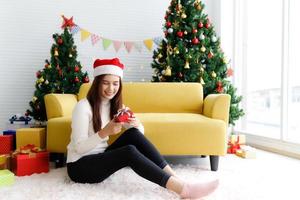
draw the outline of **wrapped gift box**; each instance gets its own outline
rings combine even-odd
[[[10,168],[11,164],[10,166],[11,160],[11,155],[9,154],[3,154],[1,155],[0,156],[0,170],[7,169],[11,170],[10,169],[12,168]]]
[[[45,148],[46,138],[46,133],[45,128],[20,128],[22,129],[18,129],[16,133],[16,145],[17,149],[28,144],[32,144],[43,149]]]
[[[0,170],[0,187],[3,186],[9,186],[13,184],[15,179],[14,178],[14,174],[10,171],[6,169],[4,170]]]
[[[36,173],[40,173],[45,172],[45,173],[49,172],[49,152],[45,151],[34,153],[31,152],[27,154],[17,153],[13,154],[12,161],[12,170],[16,176],[21,176],[30,175]]]
[[[240,149],[236,151],[236,155],[243,158],[256,158],[256,152],[255,148],[248,146],[244,145],[246,146],[241,146],[241,148]]]
[[[13,137],[13,150],[17,149],[16,148],[16,130],[4,130],[3,133],[3,135],[12,135]]]
[[[11,135],[0,135],[0,154],[7,154],[11,153],[12,150],[13,152],[13,136]]]

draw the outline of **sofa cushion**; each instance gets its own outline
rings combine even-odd
[[[134,113],[142,122],[145,128],[145,135],[160,151],[164,155],[224,155],[226,151],[226,143],[224,142],[226,139],[226,125],[224,121],[215,119],[212,119],[199,114],[185,113]]]

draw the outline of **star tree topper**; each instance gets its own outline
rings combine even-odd
[[[62,25],[61,28],[64,29],[65,27],[69,27],[71,28],[76,25],[74,24],[73,19],[73,15],[70,19],[66,18],[63,14],[62,16],[63,20],[64,20]]]

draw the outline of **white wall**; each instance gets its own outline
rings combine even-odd
[[[50,48],[53,43],[52,34],[61,31],[60,27],[62,22],[60,15],[74,16],[74,22],[84,28],[91,32],[101,36],[116,40],[132,40],[137,41],[158,36],[163,36],[162,25],[164,22],[164,15],[171,1],[155,0],[148,1],[144,0],[90,0],[86,1],[74,0],[53,0],[49,1],[31,0],[22,1],[12,0],[0,0],[0,78],[1,82],[0,87],[0,130],[5,129],[8,118],[17,113],[23,114],[29,106],[28,103],[32,97],[36,80],[35,73],[44,67],[44,60],[50,58]],[[141,53],[133,49],[131,53],[127,53],[123,46],[117,54],[112,47],[104,51],[100,43],[93,47],[89,39],[84,42],[80,42],[80,36],[78,33],[74,38],[78,52],[78,59],[89,73],[91,78],[92,72],[91,68],[94,58],[101,57],[99,58],[119,57],[127,67],[125,74],[125,81],[151,81],[152,69],[150,65],[152,60],[152,52],[150,52],[144,47]],[[220,16],[219,0],[210,1],[205,0],[206,10],[218,33],[220,32],[219,20]]]

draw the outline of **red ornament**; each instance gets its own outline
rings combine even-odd
[[[79,78],[76,76],[74,80],[74,82],[78,83],[79,82]]]
[[[178,37],[182,38],[183,36],[183,32],[182,31],[178,31],[177,34]]]
[[[219,93],[222,93],[223,92],[223,88],[222,83],[221,81],[218,81],[216,85],[217,85],[216,91]]]
[[[69,19],[67,19],[63,14],[62,16],[63,20],[64,20],[62,25],[61,28],[63,29],[67,27],[71,27],[70,28],[76,25],[74,23],[73,21],[73,17],[72,17]]]
[[[63,42],[62,38],[58,38],[57,42],[60,46]]]
[[[209,20],[208,19],[205,25],[206,28],[208,29],[211,25]]]
[[[168,17],[167,13],[164,18],[165,19],[169,18]]]
[[[75,66],[74,71],[77,72],[81,69],[77,66]]]
[[[213,53],[211,52],[208,53],[208,57],[210,60],[213,56]]]
[[[198,28],[203,28],[203,26],[204,26],[202,22],[199,22],[198,24]]]
[[[49,66],[49,64],[47,62],[45,65],[45,68],[48,68]]]
[[[39,78],[41,77],[41,72],[39,71],[36,72],[36,77]]]
[[[84,83],[88,83],[89,82],[89,78],[87,76],[85,77],[84,77],[83,81]]]
[[[194,34],[198,32],[198,30],[197,29],[193,29],[192,31]]]
[[[168,21],[167,20],[166,25],[168,28],[172,26],[170,25],[172,25],[170,21]]]
[[[198,37],[197,39],[196,37],[192,39],[192,43],[194,44],[198,44],[199,42]]]
[[[228,69],[227,70],[227,77],[229,77],[233,75],[233,70],[234,69],[230,68]]]

